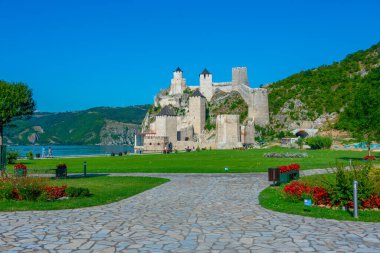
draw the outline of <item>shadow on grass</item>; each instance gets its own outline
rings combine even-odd
[[[350,161],[348,160],[357,161],[362,161],[363,162],[364,161],[363,158],[351,157],[340,157],[336,159],[339,160],[343,160]]]

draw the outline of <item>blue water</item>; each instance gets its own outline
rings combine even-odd
[[[133,146],[102,146],[98,145],[88,146],[84,146],[80,145],[76,146],[72,145],[74,146],[44,146],[46,155],[47,155],[49,147],[53,148],[52,149],[52,153],[53,157],[76,156],[104,155],[110,155],[113,151],[116,155],[120,152],[133,152]],[[7,146],[7,151],[15,150],[19,153],[22,158],[30,151],[32,151],[34,155],[38,154],[42,155],[42,146]]]
[[[343,147],[347,149],[351,148],[362,149],[367,149],[367,147],[366,142],[363,142],[359,143],[346,145]],[[375,149],[380,148],[380,144],[371,144],[371,149]]]

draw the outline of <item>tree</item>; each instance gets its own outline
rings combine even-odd
[[[4,130],[5,126],[9,124],[14,118],[30,115],[32,115],[35,110],[35,103],[32,97],[32,91],[25,85],[21,83],[10,83],[0,80],[0,144],[2,147],[4,140]]]
[[[305,142],[303,138],[301,137],[299,137],[296,142],[296,143],[299,147],[299,149],[303,149],[304,144]]]
[[[373,141],[380,141],[380,99],[379,101],[380,93],[380,66],[366,76],[356,91],[353,102],[348,105],[344,113],[342,115],[337,127],[348,130],[354,133],[353,135],[361,139],[366,140],[368,149],[368,155],[371,155],[371,150],[370,146]]]

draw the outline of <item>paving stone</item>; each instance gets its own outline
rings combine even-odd
[[[102,206],[71,210],[22,212],[5,212],[0,214],[0,252],[6,252],[212,252],[361,252],[380,252],[380,223],[366,223],[317,219],[274,212],[260,207],[258,203],[259,192],[269,185],[266,173],[242,174],[149,174],[153,176],[171,178],[170,182],[122,201]],[[322,170],[302,172],[305,174],[322,173]]]

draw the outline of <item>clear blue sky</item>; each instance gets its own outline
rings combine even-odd
[[[367,48],[380,41],[380,1],[322,0],[307,1],[303,0],[253,1],[236,0],[232,1],[180,0],[171,1],[107,0],[24,0],[0,0],[0,79],[27,83],[33,90],[39,111],[64,111],[85,109],[97,106],[122,106],[152,103],[153,97],[159,90],[168,86],[174,69],[180,65],[189,84],[198,84],[198,74],[206,67],[213,73],[214,81],[229,81],[231,77],[231,68],[235,66],[248,66],[250,86],[254,87],[281,79],[303,70],[343,59],[348,53]]]

